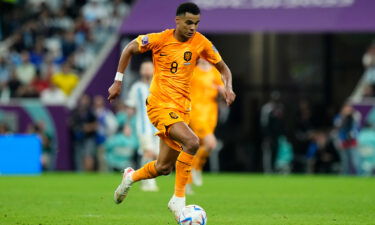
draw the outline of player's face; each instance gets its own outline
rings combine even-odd
[[[196,15],[189,13],[185,13],[185,15],[177,16],[176,19],[176,28],[178,31],[180,35],[187,39],[191,38],[195,33],[198,27],[198,25],[200,21],[200,14]]]
[[[154,70],[153,63],[151,62],[145,62],[141,64],[140,71],[141,76],[147,78],[151,78],[153,75]]]

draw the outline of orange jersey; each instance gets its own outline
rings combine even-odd
[[[191,96],[192,108],[190,121],[190,125],[199,138],[203,138],[207,135],[213,133],[216,126],[218,115],[218,105],[217,101],[218,93],[218,87],[224,85],[221,79],[220,73],[213,67],[208,71],[204,71],[199,67],[197,66],[194,71],[194,74],[191,83]]]
[[[174,38],[174,29],[168,29],[162,32],[141,35],[136,38],[141,53],[152,50],[153,62],[155,70],[150,89],[150,93],[149,100],[153,100],[154,104],[153,107],[160,107],[166,109],[173,109],[185,113],[191,111],[190,92],[190,83],[197,60],[201,57],[213,64],[220,62],[222,58],[211,42],[204,36],[197,31],[187,42],[181,42]]]
[[[198,108],[194,105],[217,105],[218,87],[224,85],[221,79],[221,75],[217,69],[213,67],[208,71],[203,70],[197,66],[194,71],[193,76],[191,83],[191,98],[193,110],[194,108]]]

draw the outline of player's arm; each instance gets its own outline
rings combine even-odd
[[[123,73],[126,69],[132,56],[135,54],[139,54],[140,53],[138,43],[134,40],[133,40],[123,49],[119,62],[116,75],[115,80],[108,90],[109,94],[108,99],[111,102],[119,96],[121,92],[122,85]]]
[[[228,105],[232,104],[232,103],[235,99],[236,96],[234,92],[233,93],[232,82],[232,74],[229,68],[223,60],[222,60],[215,64],[214,64],[217,69],[220,73],[223,81],[224,83],[224,88],[223,95],[227,104]]]
[[[218,91],[220,98],[221,96],[224,100],[225,99],[225,95],[226,97],[225,92],[225,87],[222,85],[217,85],[216,87]]]

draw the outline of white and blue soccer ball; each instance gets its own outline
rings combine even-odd
[[[197,205],[187,205],[189,206],[185,206],[180,213],[179,218],[179,225],[206,225],[207,223],[207,216],[205,210],[201,207]]]

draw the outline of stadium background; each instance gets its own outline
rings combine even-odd
[[[300,173],[315,172],[339,173],[340,149],[335,148],[336,154],[325,149],[332,159],[327,161],[329,169],[318,169],[319,151],[309,152],[319,141],[320,134],[331,140],[335,132],[341,128],[334,125],[334,117],[340,114],[341,109],[348,100],[361,115],[360,127],[373,126],[373,92],[362,97],[363,90],[372,85],[370,78],[367,83],[366,74],[373,69],[374,60],[370,66],[364,66],[363,59],[366,52],[375,57],[373,52],[375,24],[374,15],[375,3],[370,0],[298,1],[253,0],[237,1],[196,1],[202,7],[202,20],[199,31],[207,35],[215,45],[233,72],[234,84],[237,100],[229,110],[223,107],[217,135],[224,145],[216,158],[220,161],[211,161],[211,168],[223,171],[243,171],[264,172],[264,142],[267,137],[267,129],[277,137],[285,136],[292,147],[287,150],[286,168],[278,170],[283,173],[296,172]],[[73,130],[69,119],[83,94],[107,96],[107,90],[113,80],[122,47],[138,34],[163,30],[174,26],[174,10],[181,1],[145,1],[107,1],[103,0],[73,1],[25,1],[1,1],[0,51],[2,79],[1,90],[0,121],[3,133],[44,133],[50,140],[50,162],[46,170],[75,170],[74,157]],[[52,78],[67,63],[71,65],[79,81],[61,102],[43,100],[42,93],[51,83],[59,84]],[[279,101],[283,109],[282,117],[278,118],[275,129],[263,126],[261,122],[262,107],[275,95],[280,96]],[[303,141],[306,146],[301,149],[298,135],[301,130],[299,116],[303,108],[302,100],[308,101],[309,125],[303,132],[313,135]],[[140,62],[151,55],[135,57],[127,74],[122,99],[126,98],[126,90],[138,76],[137,72]],[[17,71],[22,65],[22,54],[30,54],[31,63],[36,69],[30,80],[23,79]],[[365,174],[372,174],[374,147],[366,145],[367,169]],[[22,82],[18,89],[13,91],[14,82],[13,75]],[[111,110],[117,110],[116,106],[104,103]],[[53,67],[53,73],[44,72]],[[97,164],[93,170],[101,170]],[[101,9],[91,10],[96,7]]]

